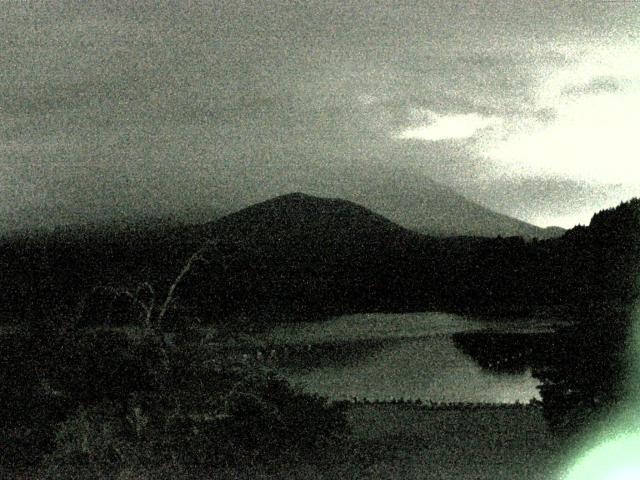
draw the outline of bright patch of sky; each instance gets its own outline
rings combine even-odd
[[[496,110],[494,114],[473,112],[449,114],[417,109],[409,117],[409,127],[394,135],[396,139],[448,143],[465,138],[463,147],[469,157],[478,159],[487,174],[508,184],[511,180],[514,185],[524,179],[574,182],[594,191],[606,186],[607,193],[581,201],[575,201],[570,212],[551,209],[527,212],[529,221],[542,226],[587,224],[595,211],[613,206],[640,193],[640,46],[632,43],[619,43],[601,47],[567,46],[563,51],[567,60],[559,64],[542,64],[526,86],[529,101],[515,105],[512,112]]]
[[[513,174],[561,176],[589,182],[640,185],[640,95],[640,49],[637,45],[600,49],[576,64],[552,73],[539,83],[534,110],[553,112],[547,120],[513,122],[503,138],[490,138],[481,143],[481,151],[488,158],[497,161]]]
[[[472,137],[482,130],[499,122],[496,117],[485,117],[476,113],[460,114],[441,114],[431,111],[426,111],[425,115],[427,118],[428,122],[415,127],[407,128],[396,136],[400,139],[411,139],[427,141],[437,141],[455,139],[463,139]]]

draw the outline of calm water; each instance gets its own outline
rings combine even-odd
[[[483,330],[521,332],[547,331],[554,326],[549,323],[544,325],[532,320],[522,320],[506,325],[502,322],[485,321],[456,315],[429,312],[406,314],[368,314],[344,316],[322,323],[279,326],[270,336],[270,340],[282,344],[314,345],[329,341],[333,342],[379,340],[371,352],[341,363],[332,362],[310,369],[289,368],[285,373],[292,382],[302,385],[306,390],[335,399],[365,398],[382,400],[395,398],[416,399],[446,402],[524,402],[540,397],[536,388],[538,384],[529,371],[517,374],[499,374],[482,370],[472,359],[456,349],[450,337],[454,332]]]

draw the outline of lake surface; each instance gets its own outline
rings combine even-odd
[[[307,390],[337,400],[357,398],[370,400],[411,399],[439,402],[487,402],[496,403],[527,402],[533,398],[539,399],[538,381],[532,377],[530,371],[515,374],[490,372],[482,369],[469,357],[455,348],[450,335],[457,332],[482,331],[531,333],[554,330],[558,323],[530,319],[502,321],[490,321],[450,314],[428,312],[405,314],[364,314],[343,316],[320,323],[279,325],[269,336],[269,341],[276,344],[304,346],[313,352],[315,348],[329,342],[342,344],[341,348],[357,350],[358,355],[346,356],[340,362],[331,357],[325,362],[321,361],[313,368],[291,365],[284,369],[287,379]]]

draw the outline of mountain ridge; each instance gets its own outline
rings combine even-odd
[[[393,206],[402,202],[400,201],[377,203],[374,197],[370,205],[359,201],[354,194],[343,197],[326,197],[297,191],[273,197],[238,210],[205,225],[211,226],[219,222],[226,224],[250,216],[249,212],[261,211],[268,215],[273,213],[278,205],[300,205],[306,201],[310,214],[322,212],[323,208],[318,205],[311,207],[311,202],[322,202],[325,212],[332,206],[349,205],[357,209],[369,211],[375,217],[409,231],[425,235],[439,237],[466,236],[491,237],[500,237],[520,236],[528,240],[535,238],[542,239],[560,237],[566,230],[560,227],[540,227],[489,209],[458,194],[447,188],[433,182],[437,189],[443,188],[447,192],[447,202],[451,206],[444,210],[437,210],[437,196],[430,193],[423,197],[422,208],[428,210],[424,215],[413,216],[411,212],[416,209],[407,208],[401,212]],[[283,220],[285,216],[273,220]]]
[[[232,237],[239,241],[245,237],[253,237],[262,242],[272,237],[312,236],[317,235],[325,236],[338,234],[345,236],[361,235],[365,229],[377,234],[410,234],[410,231],[379,214],[357,203],[337,198],[324,198],[300,192],[292,192],[263,201],[229,214],[217,220],[203,225],[209,235],[213,236]]]
[[[386,176],[376,178],[361,185],[357,192],[345,191],[340,198],[352,200],[369,208],[404,227],[420,233],[442,237],[453,236],[469,236],[496,237],[521,236],[526,239],[543,239],[556,237],[564,233],[565,229],[558,227],[540,227],[506,214],[498,212],[464,196],[451,188],[419,174],[409,177],[399,177],[391,173]]]
[[[589,227],[575,227],[559,238],[536,242],[517,237],[488,238],[464,236],[441,238],[415,233],[354,202],[295,193],[266,200],[210,223],[143,234],[128,232],[112,237],[55,237],[34,241],[0,242],[0,276],[5,286],[0,297],[0,317],[20,319],[44,315],[59,308],[75,312],[81,299],[91,299],[95,307],[87,316],[95,322],[110,321],[111,298],[96,299],[95,289],[106,286],[134,291],[144,282],[160,293],[168,288],[195,252],[202,253],[203,262],[198,262],[180,286],[178,305],[211,321],[241,314],[276,322],[277,318],[300,319],[369,311],[401,312],[430,310],[518,315],[557,305],[582,306],[601,300],[626,302],[629,270],[636,265],[639,200],[595,214]]]

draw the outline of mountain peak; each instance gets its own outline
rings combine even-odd
[[[528,239],[536,237],[540,239],[560,236],[565,230],[557,228],[544,229],[493,211],[463,197],[441,185],[432,182],[422,188],[409,192],[397,189],[391,194],[389,188],[380,188],[363,195],[348,195],[346,199],[321,197],[298,191],[287,193],[255,204],[224,217],[214,227],[217,232],[239,236],[240,231],[251,237],[261,234],[270,235],[277,231],[279,236],[288,236],[292,233],[314,232],[319,235],[330,231],[341,232],[371,229],[375,231],[412,231],[432,236],[473,236],[496,237],[521,236]],[[366,207],[356,202],[367,198]]]
[[[302,192],[297,191],[280,195],[258,203],[246,208],[252,208],[260,205],[267,206],[274,206],[298,204],[319,204],[332,201],[329,199],[315,196]]]
[[[311,195],[299,191],[295,191],[275,197],[271,200],[281,199],[282,200],[303,200],[316,199],[320,199],[320,197],[315,197]]]
[[[408,232],[404,228],[362,206],[346,200],[318,197],[299,192],[293,192],[258,203],[231,214],[211,224],[212,233],[222,236],[248,240],[262,240],[269,239],[280,241],[286,238],[314,237],[317,239],[338,237],[358,237],[375,233],[398,234]]]

